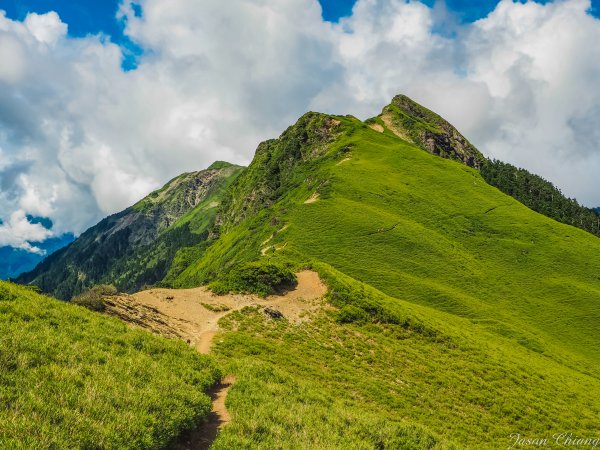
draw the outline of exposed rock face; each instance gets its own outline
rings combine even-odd
[[[378,117],[388,129],[403,139],[416,145],[433,154],[449,159],[457,160],[470,167],[479,169],[486,159],[477,149],[448,122],[436,114],[403,95],[398,95],[393,99],[391,104],[385,107]]]
[[[181,331],[186,325],[183,320],[171,317],[166,315],[157,308],[137,302],[133,301],[131,297],[124,295],[104,299],[105,309],[104,313],[108,315],[117,317],[125,322],[139,326],[164,337],[171,338],[175,338],[187,340],[187,335]]]
[[[19,276],[17,282],[35,284],[44,291],[62,299],[69,299],[92,286],[99,283],[116,285],[121,291],[128,292],[136,290],[147,284],[152,284],[162,280],[170,266],[177,250],[182,247],[196,245],[208,237],[208,228],[212,225],[224,186],[229,184],[242,171],[241,167],[219,163],[206,170],[184,174],[172,180],[161,189],[154,192],[130,208],[106,218],[88,230],[69,246],[52,255],[37,266],[33,271]],[[196,221],[192,227],[189,221],[181,221],[187,214],[195,214]]]

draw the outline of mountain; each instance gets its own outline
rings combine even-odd
[[[177,286],[185,284],[176,279],[203,254],[207,245],[232,225],[271,206],[279,195],[289,189],[299,162],[314,159],[322,154],[335,138],[330,132],[339,120],[334,118],[326,119],[320,130],[313,130],[314,121],[322,116],[317,113],[308,113],[279,139],[259,144],[250,174],[245,174],[238,183],[233,183],[244,169],[224,162],[216,162],[207,171],[181,175],[127,210],[107,218],[86,232],[70,247],[49,257],[31,271],[20,276],[17,282],[35,285],[59,298],[69,299],[97,283],[115,284],[121,291],[132,292],[146,285],[161,283]],[[438,115],[403,95],[397,95],[381,114],[363,123],[375,131],[394,135],[433,155],[456,161],[478,170],[485,181],[534,210],[555,220],[581,228],[600,236],[600,216],[597,211],[579,205],[575,200],[567,198],[549,182],[524,170],[500,161],[487,159],[451,124]],[[312,180],[309,167],[305,173],[307,182]],[[211,278],[202,276],[196,279],[205,281]],[[348,153],[350,147],[338,150]]]
[[[17,278],[18,283],[33,284],[61,299],[69,299],[96,284],[105,283],[115,284],[121,291],[134,291],[147,284],[154,284],[164,277],[177,250],[181,247],[200,244],[205,241],[223,193],[241,171],[241,167],[218,161],[205,171],[187,173],[177,177],[133,206],[107,218],[85,232],[72,244],[48,257],[32,271]]]
[[[324,303],[298,299],[311,307],[298,318],[265,308],[247,295],[229,297],[223,309],[211,356],[223,372],[237,377],[226,403],[233,420],[218,435],[212,448],[413,448],[418,449],[509,448],[514,435],[552,439],[556,432],[595,437],[600,409],[600,337],[596,331],[600,315],[600,240],[590,232],[550,218],[554,216],[584,228],[584,209],[532,175],[484,158],[449,122],[400,95],[377,117],[363,122],[354,117],[307,113],[278,138],[261,143],[249,168],[211,169],[235,171],[222,177],[216,201],[206,194],[195,206],[176,207],[188,196],[178,194],[193,175],[184,175],[137,205],[102,222],[69,247],[38,266],[36,276],[23,279],[66,299],[66,285],[71,293],[97,282],[112,282],[134,291],[147,266],[162,268],[146,279],[160,280],[161,287],[143,291],[138,297],[168,309],[174,296],[184,296],[195,311],[206,308],[193,290],[176,291],[208,284],[216,292],[267,293],[295,273],[316,272],[328,288]],[[183,223],[201,231],[198,240],[175,238]],[[126,296],[117,301],[107,300],[113,308],[133,307],[133,300]],[[124,270],[105,262],[113,250]],[[169,249],[167,259],[152,252],[163,245]],[[179,211],[167,220],[146,218],[165,216],[164,209]],[[205,183],[191,183],[190,193]],[[145,320],[143,315],[134,315],[138,324]]]
[[[219,209],[211,243],[186,269],[165,279],[179,289],[219,281],[224,285],[250,262],[299,268],[310,267],[319,272],[329,287],[328,301],[337,308],[336,319],[323,318],[299,327],[273,324],[250,310],[225,322],[222,342],[215,351],[223,361],[234,361],[244,387],[231,402],[239,426],[226,429],[216,448],[228,448],[248,438],[256,414],[266,418],[260,425],[265,440],[272,445],[318,447],[318,435],[326,442],[345,442],[334,448],[477,448],[509,447],[509,436],[517,430],[525,436],[545,436],[550,429],[573,429],[579,435],[593,434],[595,417],[600,411],[600,341],[595,327],[600,317],[600,240],[591,234],[541,215],[487,183],[477,169],[468,166],[470,158],[440,158],[400,137],[384,123],[378,128],[352,117],[308,113],[276,139],[261,144],[253,161],[232,186]],[[284,412],[289,408],[322,418],[318,424]],[[346,433],[355,441],[340,441],[346,423],[356,423],[358,430]],[[410,444],[398,444],[398,435],[416,436]],[[278,434],[278,428],[297,431]],[[380,430],[386,417],[387,433]],[[413,435],[401,426],[412,426]]]

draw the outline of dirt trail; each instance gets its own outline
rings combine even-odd
[[[209,354],[214,338],[218,332],[218,320],[228,314],[247,306],[257,306],[279,311],[290,323],[300,323],[309,318],[311,313],[316,311],[322,307],[322,299],[326,292],[326,287],[315,272],[303,271],[296,274],[298,282],[296,288],[283,295],[270,296],[265,299],[250,295],[231,295],[217,296],[204,287],[189,289],[152,289],[131,295],[118,295],[105,299],[106,312],[136,326],[140,326],[165,337],[182,339],[203,354]],[[213,408],[208,421],[182,438],[174,448],[178,450],[199,450],[208,449],[216,437],[220,429],[232,419],[224,404],[229,390],[234,381],[234,377],[227,377],[209,392],[213,402]]]
[[[222,382],[212,388],[208,393],[212,400],[213,407],[206,423],[182,437],[178,444],[174,445],[174,450],[207,450],[215,440],[220,430],[231,421],[230,415],[225,405],[225,400],[232,385],[235,381],[234,377],[228,376]]]
[[[122,295],[110,297],[105,301],[107,314],[116,316],[127,322],[146,328],[158,334],[171,338],[176,337],[184,340],[202,353],[208,353],[214,337],[218,330],[218,320],[232,311],[239,310],[246,306],[270,307],[279,311],[292,323],[300,323],[312,312],[320,308],[320,300],[327,290],[316,273],[311,271],[297,272],[298,283],[295,289],[283,295],[273,295],[265,299],[250,295],[229,295],[217,296],[204,287],[189,289],[168,289],[156,288],[130,295]]]

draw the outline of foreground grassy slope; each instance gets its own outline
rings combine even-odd
[[[164,447],[176,438],[183,429],[191,428],[210,412],[210,400],[204,392],[220,375],[212,362],[181,343],[160,338],[146,332],[133,330],[117,320],[106,318],[79,307],[42,296],[17,285],[0,282],[0,406],[0,449],[43,448],[134,448],[139,449]]]
[[[363,434],[378,427],[367,419],[350,439],[360,448],[390,445],[410,427],[424,427],[418,439],[432,439],[440,445],[498,448],[498,442],[514,431],[532,435],[566,430],[592,435],[599,410],[600,336],[595,330],[600,316],[600,240],[584,231],[558,223],[537,213],[485,183],[477,171],[459,163],[432,156],[386,130],[382,134],[353,118],[310,114],[268,146],[236,183],[240,211],[255,211],[238,223],[225,213],[220,238],[174,280],[176,286],[187,286],[212,280],[244,261],[257,260],[313,266],[329,278],[332,302],[341,308],[340,318],[352,324],[340,325],[331,317],[306,327],[270,330],[271,324],[251,314],[238,318],[217,349],[225,361],[234,358],[243,383],[232,391],[231,407],[238,415],[223,437],[223,448],[236,439],[250,446],[259,438],[263,449],[279,439],[296,439],[321,448],[344,448],[344,419],[316,421],[312,415],[332,409],[338,417],[353,416],[349,423],[359,424],[359,411],[368,411],[373,417],[391,417],[398,425],[387,437]],[[264,197],[242,188],[266,173],[280,175]],[[250,404],[269,416],[262,422],[251,419]],[[284,414],[291,403],[313,418]],[[334,444],[329,446],[318,442],[319,436],[329,436]]]
[[[596,436],[600,385],[597,379],[577,372],[462,319],[377,294],[382,310],[402,323],[337,323],[334,312],[298,326],[282,321],[272,321],[252,309],[238,313],[221,322],[225,330],[214,351],[228,371],[236,373],[238,379],[227,400],[234,419],[215,443],[215,448],[297,448],[340,449],[407,448],[414,449],[447,448],[508,448],[511,433],[543,437],[567,430],[581,436]]]

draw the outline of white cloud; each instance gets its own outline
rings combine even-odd
[[[61,21],[57,13],[53,11],[40,15],[36,13],[31,13],[27,15],[24,21],[25,26],[30,33],[40,42],[45,44],[54,45],[62,37],[66,36],[68,28],[66,24]]]
[[[146,50],[138,69],[128,72],[121,71],[121,50],[104,37],[67,38],[67,27],[55,13],[29,14],[23,23],[0,15],[0,218],[18,213],[48,216],[55,222],[55,232],[80,231],[105,215],[124,208],[180,172],[206,167],[216,159],[248,164],[259,141],[276,136],[307,110],[352,114],[365,118],[376,114],[396,94],[403,91],[449,119],[485,153],[516,163],[555,181],[565,192],[591,204],[600,204],[594,181],[600,162],[600,47],[593,45],[600,36],[600,22],[586,13],[590,3],[582,0],[563,0],[544,5],[503,0],[489,16],[471,25],[450,24],[457,37],[446,37],[436,32],[453,20],[443,8],[431,9],[420,3],[389,0],[358,0],[352,16],[334,25],[322,21],[317,0],[234,0],[226,2],[214,0],[142,0],[143,17],[136,17],[129,1],[124,2],[118,14],[127,24],[126,33]],[[5,227],[3,234],[17,233],[18,227]]]
[[[34,253],[43,254],[45,251],[33,246],[28,242],[40,242],[51,236],[51,232],[46,229],[40,224],[34,224],[30,223],[26,216],[25,211],[19,210],[13,212],[5,223],[0,224],[0,246],[10,246],[30,251]]]

